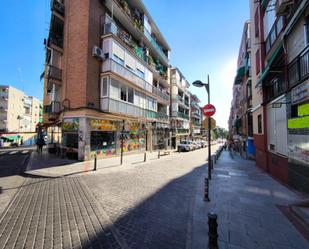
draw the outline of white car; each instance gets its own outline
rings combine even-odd
[[[179,145],[178,143],[177,150],[178,152],[185,151],[189,151],[194,150],[194,146],[192,142],[190,141],[188,141],[184,140],[186,141],[181,141]]]

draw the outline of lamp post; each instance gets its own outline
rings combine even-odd
[[[210,181],[211,177],[211,120],[210,116],[206,117],[208,118],[208,178]],[[202,81],[198,80],[193,82],[192,84],[196,87],[205,87],[206,91],[208,94],[208,104],[210,104],[210,85],[209,74],[207,77],[207,83],[203,83]]]
[[[125,120],[124,119],[122,125],[121,140],[121,150],[120,161],[121,166],[123,162],[123,153],[124,139],[125,124]]]

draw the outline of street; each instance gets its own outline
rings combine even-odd
[[[17,149],[13,149],[7,150],[9,149],[0,150],[0,177],[10,176],[15,175],[17,175],[21,173],[25,170],[25,166],[26,160],[30,153],[32,149],[26,148],[15,148]]]
[[[258,169],[251,162],[239,159],[231,159],[226,151],[215,167],[213,178],[210,184],[210,203],[203,202],[203,180],[206,175],[206,164],[207,148],[195,151],[186,153],[176,153],[156,159],[152,158],[145,163],[139,163],[115,167],[102,168],[96,171],[64,177],[51,178],[47,177],[28,177],[0,221],[0,248],[72,248],[132,248],[141,249],[207,248],[207,213],[214,210],[218,215],[220,248],[257,248],[264,249],[293,248],[302,249],[308,247],[308,243],[281,212],[277,205],[285,205],[300,198]],[[269,191],[263,190],[266,185]],[[293,237],[293,241],[288,239]]]

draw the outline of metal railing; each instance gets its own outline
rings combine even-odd
[[[62,71],[61,69],[51,65],[49,65],[48,72],[48,78],[57,80],[61,81],[62,79]]]
[[[184,102],[184,100],[182,96],[178,95],[177,94],[177,98],[180,102]]]
[[[161,90],[160,89],[153,86],[153,93],[155,94],[166,101],[170,102],[168,101],[170,101],[170,97],[169,94],[166,93]]]
[[[170,118],[169,117],[167,114],[159,112],[157,112],[157,119],[164,121],[166,121]]]
[[[146,37],[150,42],[155,49],[165,62],[168,63],[169,60],[167,56],[163,51],[161,47],[159,46],[157,42],[145,28],[144,29],[144,33]]]
[[[289,87],[291,87],[303,81],[309,77],[309,46],[307,46],[288,66],[288,81]]]
[[[172,113],[174,117],[178,117],[189,120],[189,115],[181,112],[174,112]]]
[[[61,110],[60,106],[60,102],[58,101],[50,101],[52,102],[48,105],[44,106],[44,112],[46,113],[55,114],[60,112]]]
[[[62,16],[64,16],[65,12],[65,8],[63,3],[61,1],[57,0],[51,0],[51,10],[56,12]]]
[[[63,36],[59,35],[55,33],[50,32],[49,35],[48,39],[48,43],[49,45],[52,44],[57,46],[61,48],[63,48]]]
[[[281,16],[277,18],[270,31],[265,41],[265,53],[268,54],[268,53],[276,41],[278,37],[281,33],[283,31],[284,25],[284,18],[285,17]]]

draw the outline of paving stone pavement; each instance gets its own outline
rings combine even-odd
[[[99,206],[93,198],[87,187],[82,182],[80,177],[68,177],[66,178],[43,178],[27,179],[23,186],[12,201],[11,204],[2,217],[0,221],[0,248],[66,248],[121,248],[113,233],[111,224],[101,211]]]

